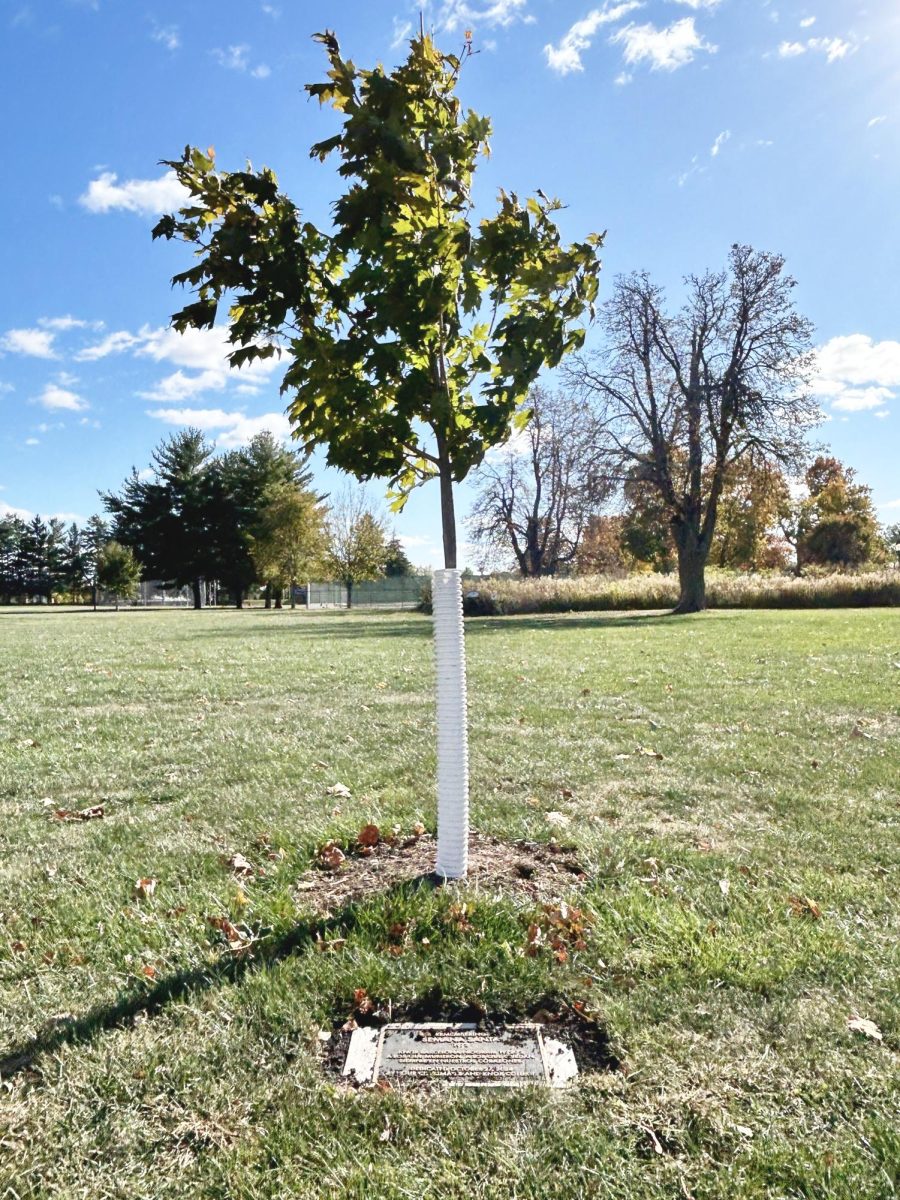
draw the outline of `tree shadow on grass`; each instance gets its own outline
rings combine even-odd
[[[172,1003],[188,999],[191,995],[227,985],[239,984],[246,975],[275,965],[296,953],[303,953],[316,944],[336,934],[346,937],[359,923],[365,903],[354,900],[334,915],[303,920],[276,938],[255,943],[252,957],[248,954],[230,954],[212,966],[176,972],[154,984],[121,996],[109,1004],[96,1006],[82,1016],[59,1019],[32,1038],[0,1056],[0,1081],[35,1069],[40,1059],[67,1046],[88,1043],[104,1032],[133,1026],[139,1018],[159,1015]],[[385,890],[384,896],[425,888],[431,889],[441,886],[440,878],[429,874],[400,882]]]
[[[536,630],[543,631],[644,628],[680,625],[694,619],[696,614],[686,615],[654,610],[645,612],[600,612],[593,611],[466,618],[465,626],[467,635],[476,638],[486,633]],[[336,614],[326,623],[306,623],[306,618],[282,624],[273,621],[264,631],[255,630],[254,637],[272,636],[315,641],[395,637],[410,639],[430,639],[433,635],[431,618],[412,614],[400,619],[386,619],[380,615],[352,616]],[[198,629],[192,636],[199,638],[241,637],[247,632],[237,625],[224,629]],[[723,619],[722,612],[706,612],[701,615],[704,621]]]

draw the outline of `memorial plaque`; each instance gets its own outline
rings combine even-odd
[[[519,1087],[531,1085],[563,1087],[578,1073],[571,1049],[562,1043],[545,1038],[541,1026],[532,1024],[511,1025],[489,1030],[482,1029],[473,1024],[435,1023],[389,1024],[380,1030],[360,1029],[353,1032],[344,1072],[360,1083],[384,1081],[396,1085],[436,1084],[452,1086]]]

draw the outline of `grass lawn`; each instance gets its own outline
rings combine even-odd
[[[591,874],[585,888],[561,879],[561,892],[592,917],[586,946],[560,964],[549,950],[524,955],[535,902],[482,885],[468,893],[468,920],[453,919],[454,890],[401,886],[320,919],[296,885],[325,839],[352,841],[362,824],[434,826],[430,623],[414,614],[0,612],[0,1197],[110,1198],[558,1198],[888,1198],[900,1193],[900,1019],[898,1003],[900,851],[900,622],[896,610],[798,612],[716,612],[684,619],[587,614],[474,621],[468,625],[472,720],[472,821],[478,830],[503,837],[574,841]],[[379,1001],[412,1002],[438,987],[448,1001],[516,1011],[547,995],[582,1004],[605,1028],[620,1069],[587,1074],[572,1092],[345,1092],[321,1071],[319,1034],[351,1012],[357,987]],[[259,937],[252,960],[234,956],[208,918],[224,916]],[[237,852],[266,873],[239,880],[224,863]],[[103,819],[66,823],[52,814],[102,804]],[[882,1041],[847,1027],[851,1015],[872,1021]],[[151,897],[132,896],[140,877],[159,880]],[[338,781],[352,791],[348,800],[325,794]]]

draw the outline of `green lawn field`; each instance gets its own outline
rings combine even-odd
[[[468,889],[397,885],[321,916],[302,885],[324,841],[350,846],[363,824],[434,827],[430,622],[415,614],[0,611],[0,1195],[6,1198],[435,1198],[885,1200],[900,1193],[900,620],[895,609],[712,613],[690,618],[588,614],[471,621],[467,626],[471,699],[472,825],[499,838],[573,842],[589,873],[586,885],[561,875],[559,897],[581,907],[588,922],[584,950],[526,952],[537,901],[482,880]],[[324,1037],[354,1009],[356,989],[400,1007],[430,995],[499,1012],[526,1011],[541,999],[582,1010],[608,1039],[611,1063],[568,1091],[347,1091],[322,1069]],[[248,952],[230,950],[220,917],[254,940]],[[88,821],[58,818],[98,805],[104,814]],[[252,876],[227,865],[238,853],[252,864]]]

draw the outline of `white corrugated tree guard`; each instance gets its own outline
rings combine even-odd
[[[455,568],[435,570],[432,587],[436,678],[437,765],[438,823],[436,873],[446,878],[461,878],[466,875],[468,863],[468,749],[466,672],[461,583],[460,572]]]

